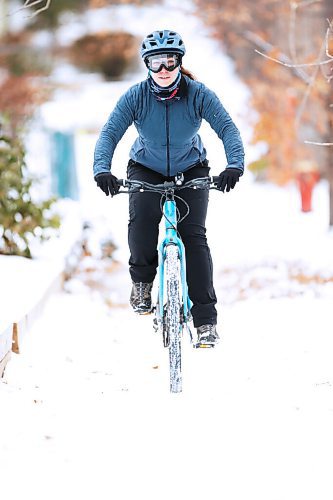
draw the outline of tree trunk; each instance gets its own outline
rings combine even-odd
[[[329,222],[330,226],[333,226],[333,146],[328,146],[327,171],[329,186]],[[329,124],[328,131],[329,129],[328,138],[328,142],[331,143],[333,142],[333,88],[331,85],[331,90],[328,96],[328,104]]]
[[[8,9],[7,0],[0,0],[0,37],[4,36],[7,33],[8,29],[8,17],[7,19]]]
[[[327,176],[329,184],[329,223],[332,228],[333,224],[333,146],[327,146],[328,150],[327,157]],[[330,80],[329,89],[327,95],[327,102],[328,124],[328,143],[333,143],[333,80]],[[324,5],[325,13],[325,19],[330,21],[331,24],[333,21],[333,7],[332,0],[326,0]],[[332,54],[333,44],[333,35],[332,30],[328,38],[328,48],[330,53]],[[329,66],[331,66],[331,70],[333,70],[333,64]]]

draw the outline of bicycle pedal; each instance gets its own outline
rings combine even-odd
[[[215,346],[215,344],[211,343],[195,343],[194,345],[193,343],[193,348],[197,348],[195,349],[202,348],[214,348]]]

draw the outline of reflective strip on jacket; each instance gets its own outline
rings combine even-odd
[[[94,175],[110,171],[114,151],[117,145],[130,125],[134,124],[139,134],[130,151],[130,158],[143,165],[166,176],[172,176],[189,168],[195,164],[206,159],[206,152],[198,132],[203,118],[207,121],[222,141],[227,159],[228,167],[236,167],[244,171],[244,151],[242,141],[238,129],[214,92],[209,89],[203,84],[183,76],[177,98],[161,101],[157,99],[151,91],[148,79],[131,87],[120,98],[101,131],[99,138],[96,144],[94,158]]]

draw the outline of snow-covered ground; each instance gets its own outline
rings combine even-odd
[[[123,82],[103,83],[92,77],[74,92],[64,91],[43,110],[47,126],[77,127],[77,156],[81,194],[80,211],[92,227],[86,234],[91,255],[85,257],[64,291],[50,299],[44,313],[23,344],[21,355],[13,355],[0,388],[0,451],[1,497],[11,500],[23,497],[56,499],[91,498],[102,500],[208,498],[214,500],[332,500],[333,434],[333,367],[332,363],[333,235],[328,229],[328,185],[323,181],[315,188],[312,213],[302,215],[296,186],[283,189],[267,184],[255,184],[248,172],[233,192],[226,194],[212,192],[207,225],[219,303],[219,331],[223,341],[215,350],[194,350],[184,338],[184,392],[174,396],[168,392],[168,353],[152,329],[152,317],[136,317],[127,306],[130,284],[127,268],[127,196],[105,198],[92,181],[92,153],[98,128],[103,124],[119,94],[135,81],[145,77],[144,71]],[[186,64],[210,87],[216,91],[240,127],[247,146],[247,160],[254,158],[258,151],[249,145],[251,130],[247,120],[248,91],[236,77],[231,63],[217,48],[200,22],[190,14],[190,3],[185,3],[186,12],[177,10],[175,1],[165,6],[138,9],[124,8],[96,11],[88,26],[99,25],[94,17],[123,25],[124,21],[141,36],[163,24],[181,32],[189,49]],[[202,132],[214,175],[225,167],[223,149],[208,126]],[[115,153],[115,172],[123,178],[134,130],[129,130]],[[100,240],[111,238],[118,247],[112,260],[100,259]]]

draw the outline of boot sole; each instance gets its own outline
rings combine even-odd
[[[151,310],[143,311],[133,309],[134,313],[135,313],[139,315],[149,315],[153,312],[152,308]]]

